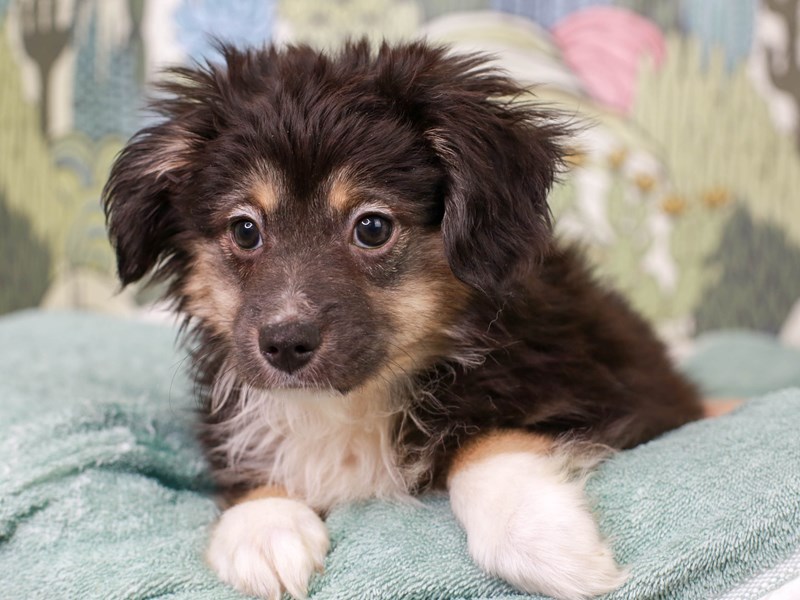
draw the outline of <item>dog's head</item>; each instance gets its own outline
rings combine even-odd
[[[546,113],[514,100],[523,90],[474,56],[461,57],[418,43],[371,52],[364,42],[349,45],[333,58],[304,47],[243,52],[223,46],[226,65],[176,70],[165,97],[154,104],[166,120],[137,134],[118,157],[104,192],[104,203],[124,285],[151,273],[172,281],[170,293],[193,319],[234,357],[237,371],[260,387],[330,387],[347,391],[384,369],[406,371],[445,351],[448,333],[473,295],[497,297],[511,280],[527,273],[551,241],[546,198],[559,162],[559,126]]]

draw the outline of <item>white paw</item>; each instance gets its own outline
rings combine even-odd
[[[327,529],[318,515],[302,502],[283,498],[267,498],[248,501],[230,508],[223,513],[213,531],[207,553],[207,560],[221,579],[244,593],[274,600],[278,600],[285,590],[296,598],[306,598],[308,581],[314,571],[322,569],[329,546]]]
[[[451,478],[450,487],[452,509],[467,530],[469,551],[476,564],[484,570],[507,581],[522,591],[549,595],[562,600],[581,600],[612,591],[624,583],[628,572],[618,567],[586,504],[581,483],[568,481],[559,463],[552,458],[520,453],[498,455],[469,466]]]

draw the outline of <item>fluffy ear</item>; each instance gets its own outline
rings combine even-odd
[[[172,198],[174,188],[187,178],[191,149],[185,135],[171,122],[141,130],[127,145],[116,159],[103,192],[102,198],[110,238],[116,252],[118,273],[123,285],[137,281],[153,269],[160,260],[168,257],[175,250],[171,242],[180,229]]]
[[[175,205],[176,197],[188,187],[197,168],[196,160],[205,144],[216,138],[226,119],[220,108],[222,92],[227,86],[227,70],[210,64],[203,67],[170,69],[164,82],[158,86],[163,97],[151,103],[151,108],[164,119],[161,123],[147,128],[136,134],[117,157],[103,191],[102,198],[110,238],[116,252],[119,277],[124,285],[137,281],[160,264],[156,277],[167,277],[181,252],[176,242],[182,230],[180,214]],[[237,57],[234,49],[219,45],[228,63]]]
[[[447,257],[454,274],[466,283],[486,292],[500,288],[517,272],[525,273],[531,262],[540,260],[551,242],[551,222],[547,198],[562,158],[557,141],[559,134],[546,115],[538,115],[530,108],[504,106],[487,99],[484,103],[464,104],[441,118],[442,124],[428,131],[428,137],[447,169],[448,179],[442,230]]]
[[[499,289],[516,274],[523,272],[526,265],[539,260],[550,244],[551,226],[547,197],[561,164],[561,142],[565,127],[557,122],[556,114],[519,100],[531,94],[512,80],[488,66],[487,59],[481,56],[447,56],[445,49],[412,44],[405,49],[402,59],[387,62],[387,68],[402,80],[402,73],[412,73],[413,79],[402,82],[403,94],[416,122],[422,121],[424,134],[446,169],[447,183],[442,230],[448,260],[454,274],[464,282],[488,293]]]

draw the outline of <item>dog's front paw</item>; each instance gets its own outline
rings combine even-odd
[[[450,481],[451,503],[455,513],[467,531],[469,551],[475,563],[485,571],[506,580],[520,590],[531,593],[542,593],[563,600],[581,600],[610,592],[624,583],[628,572],[617,566],[610,549],[603,539],[585,500],[581,483],[569,480],[554,459],[521,453],[496,456],[471,465],[457,473]]]
[[[475,561],[487,571],[507,581],[522,591],[546,594],[562,600],[581,600],[610,592],[624,583],[628,573],[616,564],[611,550],[601,537],[589,511],[584,506],[564,504],[559,505],[537,495],[516,507],[507,519],[499,519],[486,539],[474,538],[470,540],[470,550]]]
[[[300,501],[282,498],[267,498],[244,502],[225,511],[213,531],[207,553],[207,560],[221,579],[244,593],[276,600],[286,591],[296,598],[306,598],[308,580],[316,569],[321,571],[329,545],[327,529],[318,515]]]

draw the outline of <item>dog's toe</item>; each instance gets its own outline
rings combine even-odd
[[[268,498],[244,502],[225,511],[213,531],[207,553],[207,560],[220,578],[240,591],[272,600],[278,600],[285,590],[296,598],[306,598],[308,581],[315,570],[321,570],[329,545],[327,530],[321,519],[306,505],[298,501],[282,498]]]

